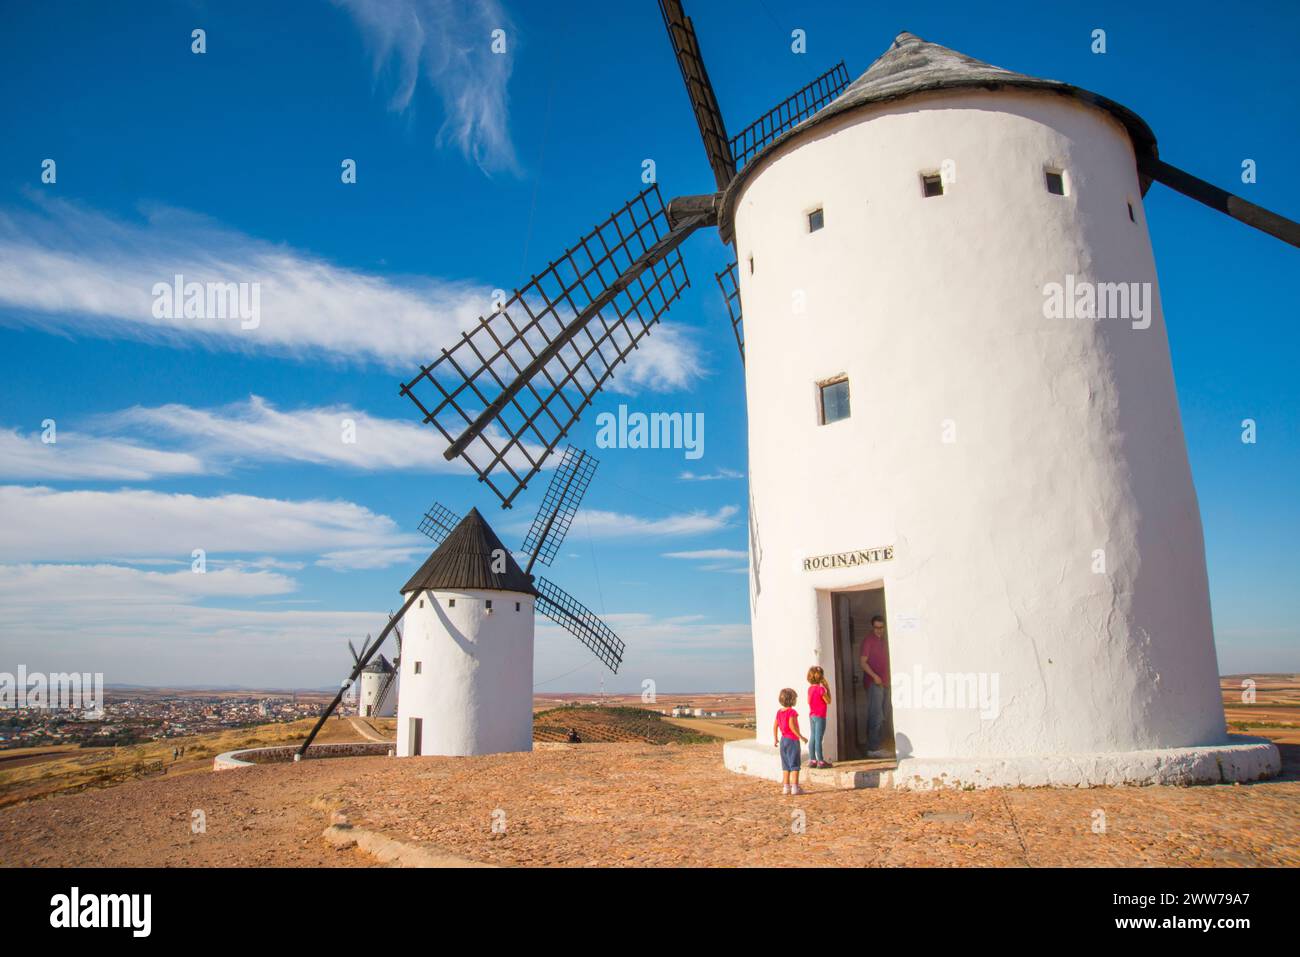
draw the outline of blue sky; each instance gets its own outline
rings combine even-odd
[[[6,5],[0,151],[0,518],[7,531],[0,549],[0,669],[104,671],[107,682],[318,686],[332,682],[347,662],[343,639],[376,630],[426,550],[414,524],[433,499],[461,512],[477,504],[509,545],[520,541],[540,497],[540,484],[508,514],[461,469],[443,463],[434,430],[420,426],[397,386],[489,302],[493,288],[513,288],[641,187],[642,160],[654,159],[664,195],[710,191],[713,184],[655,3],[514,2],[54,3]],[[1068,81],[1121,101],[1148,120],[1168,161],[1294,219],[1300,207],[1291,167],[1300,147],[1292,72],[1300,19],[1294,5],[1180,4],[1158,17],[1117,4],[1006,4],[997,17],[968,4],[713,2],[689,4],[727,123],[734,131],[843,57],[855,77],[904,29],[1009,69]],[[588,413],[571,438],[602,459],[596,479],[550,577],[607,618],[630,644],[625,666],[605,687],[633,691],[649,676],[664,690],[743,689],[752,686],[745,573],[745,423],[742,370],[712,274],[729,259],[715,232],[699,233],[685,247],[692,287],[597,407],[704,413],[705,457],[688,462],[680,450],[594,450],[595,415]],[[1203,517],[1222,670],[1297,670],[1300,605],[1297,400],[1294,249],[1157,186],[1146,199],[1190,455]],[[179,271],[263,283],[263,323],[255,331],[221,320],[151,321],[149,288]],[[541,628],[535,677],[541,690],[594,690],[604,669],[570,637]],[[1240,184],[1242,159],[1257,161],[1258,183]],[[208,574],[190,572],[193,548],[207,550]],[[1258,443],[1242,444],[1240,421],[1257,420]],[[1107,54],[1090,52],[1092,29],[1107,30]],[[490,32],[505,29],[507,53],[491,54]],[[790,52],[794,28],[807,31],[807,54]],[[340,441],[342,419],[357,422],[356,445]],[[191,53],[192,29],[206,30],[207,53]],[[357,183],[340,182],[342,160],[356,160]],[[41,183],[44,159],[57,161],[57,182]],[[56,421],[57,444],[40,442],[46,419]]]

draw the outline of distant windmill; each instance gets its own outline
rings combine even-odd
[[[463,519],[434,502],[418,526],[438,546],[402,589],[407,599],[376,640],[355,654],[353,670],[298,752],[303,754],[353,681],[362,676],[360,709],[372,700],[387,705],[386,696],[395,682],[400,682],[397,700],[399,754],[474,753],[523,749],[531,739],[533,611],[537,611],[584,643],[611,671],[617,672],[626,645],[595,613],[550,580],[531,574],[536,564],[550,565],[565,537],[599,463],[588,452],[568,446],[521,546],[528,559],[523,569],[475,509]],[[380,643],[406,619],[405,647],[399,643],[397,667],[367,698],[367,679]],[[441,746],[429,742],[436,735],[446,735],[458,743]],[[459,709],[450,704],[471,688],[473,692]],[[408,743],[413,719],[421,722],[413,744]],[[504,658],[496,653],[507,646],[514,652]]]
[[[394,630],[397,646],[397,655],[391,662],[382,654],[362,667],[358,686],[358,715],[365,717],[391,717],[396,714],[397,698],[397,677],[400,660],[402,639],[400,630]],[[348,646],[352,654],[355,666],[366,654],[371,639],[368,634],[359,654],[349,639]]]
[[[659,4],[718,191],[663,202],[656,184],[635,195],[421,368],[400,390],[447,441],[446,459],[461,457],[508,508],[689,283],[679,246],[698,228],[716,226],[734,261],[717,274],[745,366],[749,434],[751,610],[756,694],[765,707],[808,666],[812,648],[839,691],[861,687],[855,648],[873,615],[890,620],[894,672],[997,673],[1010,703],[989,720],[957,711],[895,711],[900,756],[929,762],[899,781],[1043,782],[1056,754],[1091,755],[1085,783],[1150,780],[1232,766],[1240,776],[1277,762],[1277,750],[1195,764],[1191,747],[1226,748],[1198,506],[1191,479],[1142,196],[1157,181],[1296,247],[1300,226],[1162,161],[1148,124],[1114,100],[1071,85],[1015,73],[904,33],[854,82],[839,64],[730,139],[690,20],[677,0]],[[854,730],[866,704],[843,692],[827,726],[827,751],[840,759],[882,753]],[[758,741],[727,744],[728,766],[780,776],[772,747]],[[1075,289],[1083,279],[1082,320],[1049,317],[1044,299],[1050,287]],[[1134,326],[1097,321],[1095,288],[1123,313],[1130,296],[1146,295]]]

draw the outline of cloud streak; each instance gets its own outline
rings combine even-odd
[[[395,76],[395,86],[388,104],[391,111],[404,112],[410,108],[422,77],[441,100],[445,120],[438,134],[438,146],[452,145],[485,172],[517,171],[517,160],[508,127],[509,106],[508,85],[513,65],[514,25],[498,0],[334,0],[352,15],[370,55],[376,80],[387,70]]]
[[[319,500],[293,501],[236,495],[206,497],[139,490],[93,491],[59,491],[46,487],[0,486],[0,524],[7,530],[0,542],[0,562],[68,562],[165,558],[189,559],[194,549],[203,549],[214,562],[244,555],[324,555],[318,564],[337,569],[356,567],[371,568],[413,559],[428,543],[421,535],[402,532],[393,520],[352,502]]]

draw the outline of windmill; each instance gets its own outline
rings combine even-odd
[[[842,61],[781,102],[729,139],[692,23],[679,0],[660,0],[660,8],[718,190],[714,194],[678,196],[664,205],[657,182],[638,193],[593,228],[440,354],[399,390],[447,440],[446,459],[461,457],[508,508],[554,451],[598,393],[690,284],[679,247],[697,229],[716,226],[724,242],[735,243],[732,205],[745,168],[808,121],[828,113],[851,83]],[[1137,164],[1145,182],[1155,180],[1252,226],[1300,247],[1300,225],[1237,197],[1159,159],[1147,130]],[[736,259],[717,274],[743,360],[745,346]],[[1106,99],[1063,84],[1055,85],[1130,116],[1130,112]],[[1016,82],[1017,75],[998,70],[1006,76],[977,78],[965,82]]]
[[[656,183],[629,199],[424,366],[399,391],[508,509],[615,373],[690,285],[680,247],[698,229],[715,227],[734,255],[716,275],[745,368],[749,425],[752,623],[756,696],[766,702],[806,667],[810,647],[845,689],[859,686],[852,650],[869,601],[925,640],[896,646],[892,665],[999,672],[1014,685],[1013,705],[985,723],[956,714],[896,714],[900,779],[979,783],[1032,780],[1042,762],[1059,753],[1098,754],[1087,773],[1099,781],[1146,780],[1188,765],[1181,750],[1210,745],[1235,769],[1276,765],[1276,750],[1245,756],[1225,750],[1201,531],[1159,298],[1149,298],[1145,339],[1096,322],[1048,325],[1041,294],[1065,277],[1103,286],[1158,287],[1142,199],[1155,181],[1296,247],[1300,225],[1210,184],[1159,158],[1154,135],[1142,118],[1113,100],[1065,83],[1014,73],[904,33],[855,81],[838,65],[729,138],[691,20],[677,0],[659,6],[717,188],[713,193],[663,199]],[[727,766],[767,774],[773,756],[757,742],[730,742]],[[827,750],[844,758],[864,755],[847,711],[828,725]],[[1097,551],[1102,538],[1123,561],[1097,574],[1076,553]],[[975,424],[960,444],[933,437],[959,420]],[[1011,631],[962,642],[972,620]],[[948,761],[908,776],[902,760]],[[1126,678],[1068,684],[1079,673]],[[1007,436],[1048,436],[1029,449]],[[923,647],[938,661],[911,659]]]
[[[394,629],[397,646],[397,655],[391,662],[382,654],[373,660],[366,656],[370,643],[370,635],[367,635],[359,653],[349,639],[348,645],[356,667],[364,656],[369,663],[361,666],[357,701],[358,715],[362,717],[391,717],[396,713],[397,693],[397,677],[400,661],[402,636],[399,629]]]
[[[512,708],[526,707],[524,714],[531,730],[532,609],[577,638],[616,674],[626,647],[622,639],[597,615],[554,582],[532,573],[536,565],[550,566],[564,540],[599,463],[589,452],[569,446],[564,453],[519,550],[528,557],[522,570],[475,508],[465,519],[435,501],[417,526],[437,547],[402,590],[408,598],[374,643],[364,643],[359,654],[352,646],[354,665],[335,698],[325,709],[298,753],[302,756],[347,689],[360,676],[359,713],[380,714],[393,703],[388,698],[400,680],[403,691],[397,698],[400,750],[410,726],[404,715],[415,708],[415,689],[427,684],[430,677],[456,684],[450,675],[466,663],[454,653],[441,669],[424,670],[424,658],[407,663],[398,622],[425,609],[424,595],[447,591],[462,601],[462,610],[479,592],[494,591],[509,594],[518,615],[526,596],[531,606],[526,628],[513,629],[508,639],[527,650],[527,668],[517,660],[502,664],[512,682],[527,677],[527,694],[508,695],[489,680],[482,697],[495,702],[493,720],[506,723],[507,733],[517,738],[522,719],[509,720]],[[377,650],[391,630],[397,635],[398,653],[391,667]],[[462,684],[484,681],[487,670],[476,660]],[[427,637],[433,623],[420,618],[422,637]],[[488,614],[496,612],[491,598],[484,598]],[[480,630],[478,621],[459,630]]]

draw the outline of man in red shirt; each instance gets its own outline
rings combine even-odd
[[[892,705],[889,687],[889,663],[884,620],[882,616],[876,615],[871,618],[871,629],[863,639],[860,652],[860,664],[863,670],[863,682],[867,693],[868,715],[868,757],[879,758],[891,756],[892,752],[881,748],[881,739],[886,716],[892,721]]]

